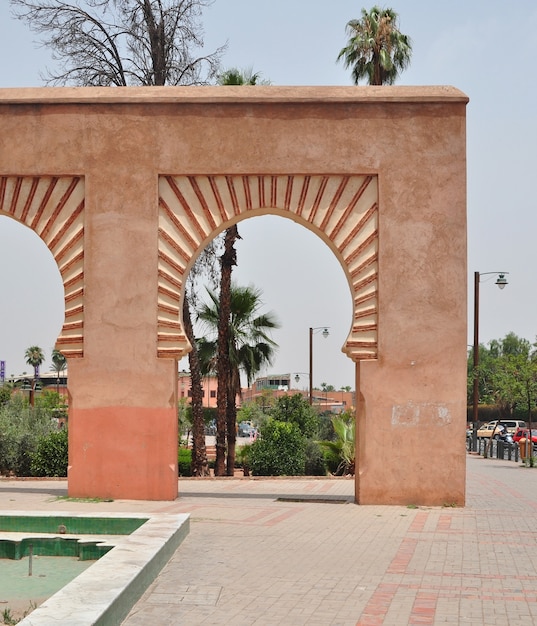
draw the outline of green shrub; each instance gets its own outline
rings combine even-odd
[[[32,461],[35,448],[39,449],[39,441],[35,441],[31,434],[27,433],[21,437],[17,443],[17,451],[15,464],[16,472],[16,476],[23,477],[37,476],[39,474],[34,474],[32,468]],[[66,474],[61,475],[66,477]]]
[[[4,405],[8,403],[11,397],[11,387],[8,385],[2,385],[0,388],[0,406]]]
[[[333,414],[325,412],[318,415],[318,427],[316,436],[316,440],[332,440],[336,437],[332,421]]]
[[[30,407],[27,400],[20,394],[14,393],[9,400],[0,407],[0,474],[13,474],[19,476],[27,476],[32,475],[31,466],[32,454],[36,451],[38,443],[41,437],[57,430],[57,422],[53,418],[53,410],[38,406],[34,408]]]
[[[317,432],[319,427],[319,419],[316,411],[310,405],[307,399],[303,397],[299,392],[298,394],[282,396],[278,399],[272,410],[271,414],[273,418],[282,422],[286,422],[296,424],[303,436],[309,438],[317,436]]]
[[[341,458],[340,454],[328,448],[324,448],[322,451],[325,463],[327,469],[330,474],[336,474],[341,462]]]
[[[327,473],[327,466],[320,446],[316,441],[309,439],[305,441],[305,475],[310,476],[325,476]]]
[[[39,476],[42,477],[66,477],[68,465],[68,438],[67,427],[43,436],[38,440],[36,450],[31,455],[31,462],[30,473],[21,475]]]
[[[180,447],[178,453],[178,469],[179,475],[185,477],[192,476],[192,467],[191,469],[192,461],[192,450],[189,448]]]
[[[242,468],[244,476],[249,476],[251,467],[251,450],[252,444],[245,444],[236,448],[236,467]]]
[[[15,436],[11,433],[0,430],[0,475],[8,475],[11,473],[15,473],[17,453],[18,451],[18,444]]]
[[[337,475],[354,475],[355,471],[355,417],[351,412],[347,411],[339,415],[334,415],[332,418],[336,439],[331,441],[320,441],[319,444],[324,452],[324,456],[331,471]],[[336,456],[339,460],[338,466],[334,472],[333,467],[333,461]]]
[[[303,475],[305,466],[305,443],[299,428],[296,424],[270,419],[263,427],[261,431],[261,437],[251,445],[250,454],[252,474],[258,476]]]

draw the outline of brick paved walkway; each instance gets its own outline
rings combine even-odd
[[[123,626],[197,624],[320,626],[386,626],[454,624],[513,626],[537,624],[537,470],[524,469],[520,464],[468,456],[467,506],[463,509],[390,507],[301,501],[276,501],[277,496],[318,498],[352,496],[352,481],[304,480],[181,482],[182,499],[169,508],[191,514],[191,533],[149,591],[135,607]]]
[[[175,502],[140,502],[118,501],[96,505],[52,500],[31,482],[22,489],[0,481],[1,508],[63,509],[104,507],[108,511],[188,512],[191,516],[191,533],[124,622],[123,626],[209,625],[258,626],[363,626],[446,625],[524,626],[537,625],[537,469],[524,468],[518,463],[468,456],[467,507],[461,508],[358,506],[351,503],[354,482],[344,479],[180,480],[180,498]],[[59,482],[55,491],[65,491],[65,483]]]

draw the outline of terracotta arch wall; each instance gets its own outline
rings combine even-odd
[[[340,261],[348,278],[354,304],[353,325],[343,350],[355,361],[373,359],[377,357],[378,307],[378,180],[374,175],[234,175],[159,176],[158,277],[158,355],[181,358],[189,347],[179,320],[179,314],[183,283],[193,259],[210,238],[241,216],[268,213],[278,213],[302,223],[321,236],[332,249]]]
[[[293,219],[314,231],[331,247],[346,273],[354,300],[354,320],[344,349],[356,363],[356,389],[358,393],[356,500],[364,504],[463,504],[465,491],[466,349],[466,96],[453,87],[257,87],[251,90],[238,87],[0,89],[0,148],[1,211],[35,229],[54,254],[63,277],[66,296],[66,320],[59,346],[69,352],[69,495],[166,500],[177,497],[177,360],[188,348],[179,320],[183,280],[198,251],[219,231],[243,217],[273,212]]]
[[[83,357],[84,346],[84,178],[79,176],[1,176],[0,181],[0,212],[13,218],[34,230],[49,248],[58,266],[63,281],[65,297],[65,321],[55,346],[68,358]]]

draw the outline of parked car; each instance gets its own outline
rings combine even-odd
[[[521,437],[527,439],[529,435],[529,430],[527,429],[518,429],[514,435],[513,436],[513,440],[516,442],[520,441]],[[533,429],[532,427],[532,435],[531,437],[532,443],[537,444],[537,428]]]
[[[519,429],[527,427],[525,421],[515,420],[493,420],[486,424],[481,427],[477,432],[478,438],[487,438],[491,437],[493,432],[494,432],[495,439],[498,432],[499,428],[502,424],[507,430],[507,431],[513,434]]]
[[[527,427],[526,426],[526,422],[521,420],[501,420],[501,422],[511,434],[514,434],[518,429]]]
[[[247,422],[241,422],[238,427],[238,437],[246,437],[255,438],[257,433],[257,429]]]
[[[498,432],[498,425],[496,421],[484,425],[478,429],[477,434],[477,438],[490,438],[494,432],[496,435]]]

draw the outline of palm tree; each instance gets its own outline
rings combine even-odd
[[[231,386],[230,373],[230,356],[229,352],[230,338],[230,333],[229,329],[231,313],[231,275],[233,266],[236,265],[236,250],[234,245],[236,240],[239,236],[237,226],[233,225],[225,231],[224,242],[224,251],[221,257],[220,293],[218,310],[217,333],[218,337],[217,348],[216,370],[218,382],[217,393],[216,446],[215,476],[221,476],[225,473],[224,469],[226,449],[226,439],[233,440],[235,435],[229,432],[231,419],[229,408],[230,399],[227,393]]]
[[[202,378],[198,353],[191,319],[188,296],[185,296],[183,302],[183,322],[186,335],[192,347],[188,356],[190,369],[191,381],[192,435],[193,444],[192,449],[192,476],[209,476],[209,469],[206,449],[202,402],[203,398]]]
[[[200,281],[205,280],[215,287],[218,283],[218,276],[216,260],[217,256],[218,240],[209,243],[198,258],[189,273],[183,301],[183,321],[185,332],[191,346],[188,356],[191,378],[192,439],[192,476],[209,476],[209,470],[205,438],[205,426],[203,416],[203,391],[201,367],[192,322],[192,314],[196,309]]]
[[[59,351],[55,349],[52,352],[52,365],[50,370],[56,372],[57,376],[56,390],[59,394],[59,381],[61,373],[65,370],[67,366],[67,362],[65,356]]]
[[[225,387],[225,414],[227,441],[227,475],[234,475],[236,431],[236,397],[241,395],[240,372],[246,374],[248,387],[262,367],[271,363],[274,355],[276,344],[268,335],[269,330],[280,327],[273,313],[257,313],[262,305],[261,296],[263,292],[253,287],[240,287],[232,284],[230,288],[229,311],[226,350],[221,350],[221,318],[220,309],[222,300],[215,292],[208,290],[210,303],[202,305],[198,312],[198,319],[205,324],[209,335],[213,337],[209,339],[205,337],[198,340],[198,347],[203,374],[208,374],[216,371],[219,377],[218,387]],[[223,352],[227,354],[227,375],[223,384],[220,378],[220,359]],[[225,453],[225,440],[223,448]]]
[[[338,464],[335,475],[355,475],[355,455],[356,451],[355,430],[355,418],[353,414],[349,412],[345,412],[340,415],[333,416],[332,419],[335,435],[335,439],[331,441],[320,441],[319,445],[331,455],[333,459],[337,460]]]
[[[383,9],[375,6],[369,11],[362,9],[362,18],[348,21],[346,28],[349,38],[347,45],[340,52],[336,61],[343,60],[345,68],[352,67],[352,77],[355,85],[362,79],[367,79],[369,85],[375,85],[394,84],[400,72],[409,65],[412,51],[411,41],[409,37],[401,33],[397,26],[398,14],[390,8]]]
[[[31,346],[25,351],[25,355],[26,363],[31,366],[34,370],[34,375],[32,387],[30,391],[30,405],[34,407],[34,396],[36,388],[38,373],[39,375],[39,366],[43,363],[45,359],[44,354],[41,348],[37,346]]]
[[[254,73],[252,68],[241,70],[237,68],[229,68],[217,76],[217,83],[222,86],[269,85],[270,81],[260,78],[261,74],[258,72]]]
[[[228,391],[233,387],[233,383],[230,379],[230,356],[228,352],[230,343],[229,330],[231,311],[231,276],[233,267],[236,263],[235,240],[240,238],[236,224],[226,230],[224,236],[224,251],[221,258],[220,299],[218,309],[219,317],[217,326],[218,330],[218,337],[216,367],[218,382],[217,396],[216,449],[215,476],[224,475],[224,469],[226,449],[226,438],[228,443],[228,464],[227,471],[228,475],[233,475],[234,453],[236,434],[235,426],[236,420],[235,395],[229,396]],[[223,86],[238,85],[257,85],[260,75],[250,70],[240,70],[236,68],[231,68],[218,75],[218,84]],[[268,80],[261,83],[268,84]]]

